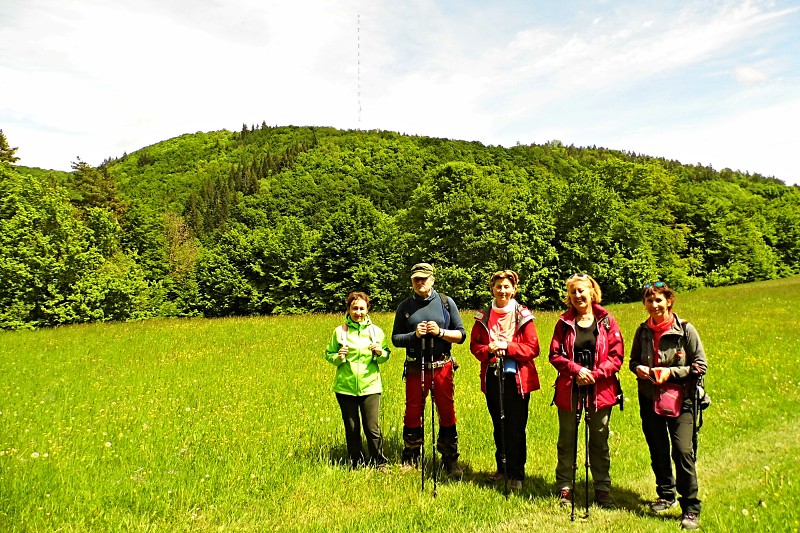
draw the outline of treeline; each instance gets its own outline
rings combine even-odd
[[[391,309],[410,293],[408,269],[414,262],[429,261],[438,266],[437,285],[465,308],[476,308],[488,301],[486,282],[491,272],[508,267],[521,273],[520,299],[537,308],[558,308],[564,278],[575,272],[590,272],[603,285],[606,301],[637,300],[642,283],[659,278],[682,290],[783,277],[800,273],[800,189],[770,178],[605,149],[564,146],[559,142],[509,148],[378,131],[342,131],[329,128],[270,127],[263,123],[234,132],[224,131],[184,135],[105,162],[98,169],[78,160],[69,174],[15,166],[14,150],[0,133],[0,328],[14,328],[168,316],[221,316],[342,310],[345,295],[352,290],[368,291],[377,309]]]

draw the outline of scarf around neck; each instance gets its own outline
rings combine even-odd
[[[491,340],[500,341],[512,341],[514,330],[514,319],[517,301],[515,299],[511,299],[508,305],[501,308],[493,301],[490,313],[488,325]]]
[[[654,323],[651,317],[649,318],[647,323],[649,328],[653,331],[653,339],[654,361],[657,366],[659,359],[659,345],[662,335],[673,326],[675,318],[674,314],[671,314],[670,318],[659,324]]]

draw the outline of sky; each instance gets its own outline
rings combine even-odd
[[[381,130],[509,146],[561,141],[565,145],[604,147],[778,178],[788,184],[800,184],[800,9],[800,1],[695,0],[668,2],[661,0],[447,0],[0,0],[0,126],[23,165],[68,171],[78,158],[92,165],[188,132],[242,129],[243,124],[326,126],[344,129]]]

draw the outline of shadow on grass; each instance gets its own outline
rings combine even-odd
[[[627,512],[636,516],[660,519],[666,522],[670,522],[680,518],[680,512],[677,507],[668,513],[658,514],[650,511],[648,505],[652,500],[624,486],[613,486],[612,495],[615,501],[614,510]],[[552,500],[555,505],[560,505],[559,492],[552,477],[539,474],[526,476],[521,490],[509,491],[509,496],[513,496],[531,499]],[[489,479],[494,471],[475,471],[467,464],[463,464],[464,474],[459,481],[473,484],[480,487],[494,490],[501,494],[506,493],[506,486],[504,480],[496,481]],[[587,499],[586,480],[579,477],[576,481],[575,500],[576,516],[582,516],[586,515]],[[589,486],[588,501],[590,514],[600,510],[593,500],[594,495],[591,480]],[[565,506],[566,513],[571,512],[571,506]]]
[[[650,511],[648,505],[655,497],[655,492],[652,498],[623,486],[615,485],[612,490],[612,495],[615,501],[615,510],[627,512],[635,516],[659,519],[665,522],[672,522],[680,519],[680,511],[678,507],[666,513],[658,514]],[[457,482],[468,483],[489,490],[493,490],[500,494],[504,494],[506,489],[503,481],[496,482],[490,479],[493,471],[474,470],[467,461],[458,461],[463,471],[463,475],[459,477],[448,476],[444,471],[440,456],[437,452],[436,460],[437,480],[441,483],[453,483]],[[555,507],[560,504],[558,491],[551,474],[545,475],[539,473],[526,476],[521,490],[513,491],[509,490],[509,496],[530,499],[551,500]],[[327,448],[327,460],[329,464],[347,469],[351,468],[346,447],[342,442]],[[402,439],[384,439],[384,454],[388,459],[390,468],[399,464],[403,445]],[[584,477],[579,476],[575,485],[575,508],[576,518],[583,518],[586,512],[586,485]],[[426,479],[433,479],[433,461],[429,450],[426,445],[425,467]],[[590,515],[601,510],[593,501],[593,490],[590,478],[589,489],[589,509]],[[568,515],[571,511],[571,506],[564,506],[564,512]],[[415,472],[419,473],[418,467]]]

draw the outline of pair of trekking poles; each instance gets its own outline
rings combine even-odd
[[[425,398],[425,382],[426,352],[429,361],[431,373],[431,441],[434,448],[432,452],[433,484],[434,482],[433,497],[437,497],[438,491],[435,444],[436,440],[436,418],[434,394],[435,390],[435,378],[433,364],[433,355],[434,341],[433,337],[423,337],[422,341],[421,364],[421,388],[422,398]],[[497,357],[495,371],[498,381],[501,434],[501,463],[505,485],[503,490],[507,499],[509,495],[507,468],[507,455],[505,437],[505,414],[504,401],[505,397],[504,372],[504,357]],[[425,446],[423,437],[420,453],[421,489],[424,493],[425,483]],[[422,427],[425,428],[425,412],[424,407],[421,414]],[[426,350],[426,342],[429,338],[429,342]]]
[[[431,336],[426,336],[422,338],[421,362],[421,397],[424,402],[425,396],[425,382],[426,352],[430,367],[431,375],[431,430],[433,482],[433,497],[435,498],[438,494],[436,459],[436,452],[435,448],[436,442],[436,418],[434,393],[435,391],[435,370],[433,366],[434,346],[434,338]],[[425,441],[424,437],[425,419],[424,403],[423,408],[421,414],[421,419],[423,431],[423,435],[420,452],[421,489],[424,493],[425,487]],[[425,342],[429,340],[429,344]]]
[[[574,444],[574,456],[572,482],[571,507],[571,521],[575,521],[575,495],[576,474],[578,467],[578,436],[580,424],[584,414],[588,412],[589,398],[593,390],[593,385],[578,386],[577,397]],[[585,462],[585,513],[583,519],[589,518],[589,472],[590,468],[589,449],[589,427],[588,420],[584,419],[584,440]]]
[[[589,399],[594,390],[594,385],[587,385],[583,386],[577,386],[576,399],[576,410],[574,445],[574,456],[572,478],[571,509],[571,521],[575,521],[575,495],[576,474],[578,467],[578,436],[581,420],[584,419],[584,441],[585,463],[585,513],[583,519],[589,518],[589,472],[590,468],[589,447],[589,424],[584,414],[588,413]],[[590,350],[576,350],[574,356],[574,360],[583,367],[591,369],[594,367],[594,353]]]

